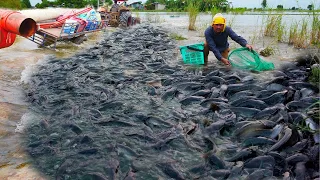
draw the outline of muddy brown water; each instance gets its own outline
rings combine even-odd
[[[93,46],[100,40],[103,33],[111,33],[122,29],[109,28],[106,32],[99,32],[90,35],[87,41],[80,45],[75,45],[71,43],[60,43],[55,51],[53,50],[40,48],[34,43],[25,38],[18,37],[13,46],[4,49],[0,49],[0,60],[1,64],[0,69],[0,179],[45,179],[45,177],[34,169],[32,169],[28,159],[20,144],[21,132],[31,118],[27,111],[28,105],[25,100],[22,90],[22,82],[27,80],[29,75],[33,72],[33,67],[44,60],[49,56],[54,56],[61,58],[73,56],[78,52],[84,51],[91,46]],[[292,61],[298,56],[306,52],[303,50],[298,50],[284,43],[275,43],[274,39],[261,37],[262,22],[264,17],[260,15],[226,15],[236,33],[246,38],[249,42],[253,44],[255,49],[258,50],[271,44],[276,50],[276,54],[264,59],[273,62],[278,68],[283,62]],[[180,45],[192,44],[204,41],[203,32],[211,20],[211,15],[203,14],[198,17],[197,25],[198,31],[187,31],[188,19],[187,14],[175,13],[134,13],[135,16],[140,16],[143,22],[148,22],[156,26],[162,26],[171,33],[176,33],[188,39],[177,42],[177,58],[181,58],[178,51]],[[290,23],[293,19],[298,21],[309,17],[302,15],[285,15],[284,19]],[[221,66],[210,52],[209,61],[209,66]],[[271,76],[273,72],[265,72],[258,75],[262,78]],[[240,46],[230,41],[232,49]]]

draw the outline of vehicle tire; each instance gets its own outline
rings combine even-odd
[[[132,27],[134,25],[136,25],[136,18],[134,17],[130,18],[132,19],[131,22]]]
[[[126,12],[122,12],[120,15],[119,20],[119,26],[122,27],[127,27],[131,25],[131,13],[127,11]]]
[[[82,36],[75,37],[71,39],[72,42],[76,44],[81,44],[82,42],[87,40],[87,37],[84,35],[80,35]]]

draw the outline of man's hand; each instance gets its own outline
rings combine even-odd
[[[222,58],[221,61],[221,63],[222,61],[225,65],[230,66],[230,62],[225,58]]]
[[[253,47],[251,45],[247,44],[246,43],[246,47],[250,50],[253,50]]]

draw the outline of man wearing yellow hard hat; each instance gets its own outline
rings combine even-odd
[[[220,12],[213,17],[212,25],[205,30],[205,37],[206,39],[204,47],[204,53],[205,57],[204,60],[206,65],[208,61],[209,50],[210,51],[212,51],[217,59],[226,65],[230,65],[230,63],[227,58],[230,50],[229,48],[228,37],[229,37],[243,47],[248,47],[251,51],[253,47],[247,43],[247,42],[243,37],[239,36],[228,26],[226,26],[226,20],[222,15]]]

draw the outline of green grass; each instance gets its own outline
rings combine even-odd
[[[267,36],[272,37],[278,37],[277,40],[278,39],[280,38],[277,36],[281,36],[282,34],[279,35],[277,34],[283,32],[280,30],[279,32],[279,29],[282,29],[282,14],[278,15],[273,15],[269,14],[267,17],[265,29],[264,35]]]
[[[229,13],[237,15],[238,14],[244,14],[247,10],[247,8],[232,8],[234,9],[229,9]]]
[[[301,23],[299,23],[301,27],[299,29],[297,35],[296,42],[293,43],[294,47],[297,48],[307,48],[309,44],[308,39],[308,28],[307,30],[308,25],[308,21],[305,19],[303,19]]]
[[[318,14],[316,14],[313,10],[312,17],[312,26],[311,28],[310,39],[311,37],[310,41],[312,45],[318,45],[320,48],[320,19]]]
[[[296,124],[296,128],[301,131],[301,132],[305,134],[306,133],[315,134],[320,132],[319,128],[318,130],[313,130],[304,122],[300,122],[302,123]]]
[[[317,86],[319,86],[320,74],[320,69],[319,67],[316,67],[312,68],[310,77],[309,78],[309,82]]]
[[[171,35],[170,33],[170,38],[177,40],[184,40],[188,39],[176,33],[172,33]]]
[[[275,54],[275,51],[273,47],[269,46],[268,46],[265,48],[261,51],[260,50],[260,55],[264,56],[265,57],[271,56],[271,55]]]
[[[304,119],[311,118],[315,123],[319,124],[320,122],[320,100],[318,100],[307,108],[305,110],[306,115],[307,113],[307,117]],[[304,132],[308,132],[312,134],[316,133],[320,133],[320,129],[312,129],[307,125],[305,120],[303,120],[303,121],[298,124],[297,123],[297,128]]]
[[[289,28],[282,21],[282,14],[268,14],[265,21],[262,23],[266,24],[264,28],[264,36],[270,37],[274,37],[278,42],[285,42],[292,45],[296,48],[303,49],[307,48],[311,46],[315,46],[320,48],[320,24],[319,15],[313,14],[312,18],[308,17],[304,18],[298,22],[292,22]]]
[[[309,107],[306,110],[306,114],[315,121],[316,121],[317,125],[318,124],[320,123],[320,102],[318,99],[318,101],[314,103]]]
[[[295,22],[291,24],[289,32],[289,38],[288,43],[290,44],[294,44],[294,42],[298,41],[296,40],[298,35],[298,24],[299,23]]]
[[[282,22],[282,14],[277,22],[277,29],[276,27],[277,31],[276,34],[277,40],[278,42],[282,42],[286,40],[284,38],[286,34],[286,27]]]

